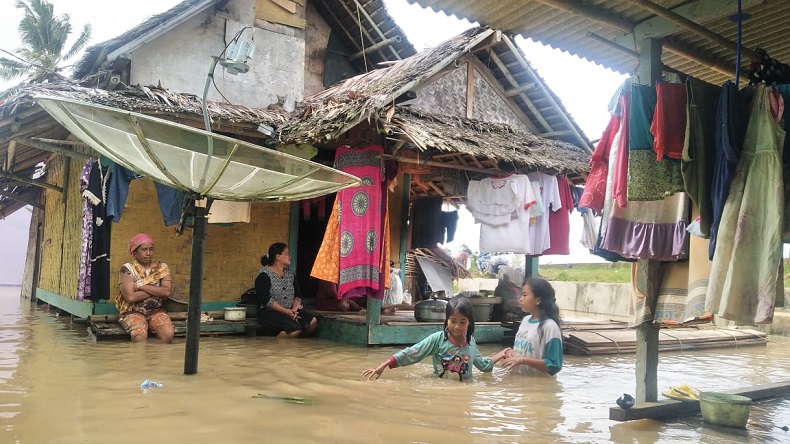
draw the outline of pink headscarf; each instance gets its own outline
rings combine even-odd
[[[145,243],[154,244],[153,238],[144,233],[139,233],[132,238],[129,243],[129,251],[130,255],[133,255],[136,249],[141,245]]]

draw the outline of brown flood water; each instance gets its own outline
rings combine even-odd
[[[566,357],[565,367],[556,379],[513,376],[497,367],[492,374],[477,374],[473,383],[434,379],[429,359],[414,366],[386,371],[379,382],[360,381],[360,371],[383,360],[397,348],[361,348],[317,339],[293,340],[239,337],[201,338],[198,375],[183,376],[184,340],[179,338],[170,346],[154,342],[135,345],[122,341],[90,343],[83,326],[19,300],[19,287],[0,287],[0,443],[138,443],[142,442],[193,443],[552,443],[674,443],[678,442],[733,443],[790,442],[790,433],[780,428],[790,425],[790,398],[756,404],[746,431],[715,428],[704,424],[699,416],[668,422],[645,420],[623,423],[608,421],[608,409],[623,392],[635,393],[634,356]],[[659,388],[685,383],[703,389],[714,390],[790,380],[790,340],[774,336],[767,347],[663,353],[659,362]],[[251,397],[259,393],[271,396],[294,396],[311,399],[313,406]],[[140,384],[147,379],[163,382],[164,387],[142,394]],[[484,344],[483,354],[495,353],[500,347]]]

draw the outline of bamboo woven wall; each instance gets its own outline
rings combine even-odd
[[[460,117],[466,117],[466,62],[460,67],[455,69],[441,76],[436,76],[416,91],[417,97],[414,101],[410,102],[414,108],[427,112]]]
[[[273,242],[288,242],[290,207],[288,203],[252,203],[251,223],[237,223],[230,226],[209,224],[207,230],[202,301],[228,301],[238,299],[243,292],[254,285],[254,280],[260,267],[259,258]],[[158,205],[158,199],[152,180],[138,179],[131,182],[128,198],[119,223],[112,223],[110,293],[116,292],[118,287],[118,271],[123,263],[129,261],[128,242],[131,237],[140,232],[149,233],[155,240],[155,257],[167,263],[173,272],[174,288],[173,299],[188,300],[191,253],[191,229],[187,228],[182,236],[173,236],[174,227],[165,227]]]
[[[506,103],[482,75],[475,68],[474,73],[474,94],[472,110],[472,118],[488,122],[492,122],[508,124],[513,128],[525,131],[530,131],[524,122],[510,109]]]
[[[80,175],[84,161],[57,156],[47,164],[46,182],[64,187],[63,193],[52,190],[46,190],[44,233],[42,241],[42,256],[39,288],[67,297],[76,299],[81,240],[82,200],[80,196]],[[69,162],[68,173],[68,183],[64,185],[67,169],[65,165]],[[65,194],[65,203],[62,201]]]

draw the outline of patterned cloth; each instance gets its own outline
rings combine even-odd
[[[616,115],[611,115],[610,120],[599,141],[594,151],[590,161],[591,169],[585,185],[583,193],[580,200],[580,205],[593,210],[598,214],[602,214],[607,184],[607,180],[609,165],[609,157],[611,152],[611,148],[620,127],[620,117]]]
[[[172,321],[166,312],[162,311],[157,311],[147,315],[136,312],[130,312],[119,319],[119,323],[130,336],[134,339],[141,336],[146,337],[148,332],[156,334],[164,327],[168,330],[172,330],[173,326]]]
[[[364,293],[375,294],[383,283],[381,279],[381,261],[382,233],[384,213],[382,197],[382,161],[383,147],[376,145],[371,145],[360,150],[345,146],[337,148],[335,162],[336,168],[360,178],[362,182],[360,186],[344,189],[337,194],[340,202],[339,213],[340,248],[338,293],[340,298],[349,293],[360,294]]]
[[[93,238],[93,209],[100,201],[100,197],[92,195],[88,190],[91,172],[96,162],[92,159],[87,159],[84,165],[80,177],[80,192],[83,197],[82,206],[82,229],[81,233],[82,239],[80,255],[77,296],[77,300],[81,301],[91,296],[91,258]]]
[[[412,365],[431,355],[433,363],[434,374],[441,378],[450,378],[455,373],[460,380],[472,379],[472,365],[483,372],[491,372],[494,365],[493,359],[481,355],[474,338],[468,344],[455,344],[447,336],[443,330],[432,334],[421,341],[394,354],[390,359],[390,368]]]
[[[152,285],[159,286],[163,280],[171,280],[169,267],[165,263],[157,261],[153,261],[151,266],[147,271],[136,259],[131,262],[125,263],[121,268],[119,274],[119,284],[123,284],[129,282],[134,282],[136,290],[145,285]],[[122,316],[129,312],[136,312],[144,315],[149,316],[158,311],[163,311],[163,298],[157,297],[150,297],[144,300],[133,303],[128,303],[119,290],[115,298],[116,307]]]

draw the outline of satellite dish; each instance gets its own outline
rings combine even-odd
[[[98,152],[115,162],[143,176],[181,190],[216,199],[234,201],[277,200],[299,200],[329,194],[361,183],[358,178],[326,166],[240,140],[134,112],[85,102],[42,95],[35,97],[36,102],[69,131]],[[213,145],[211,161],[207,163],[210,137]]]

